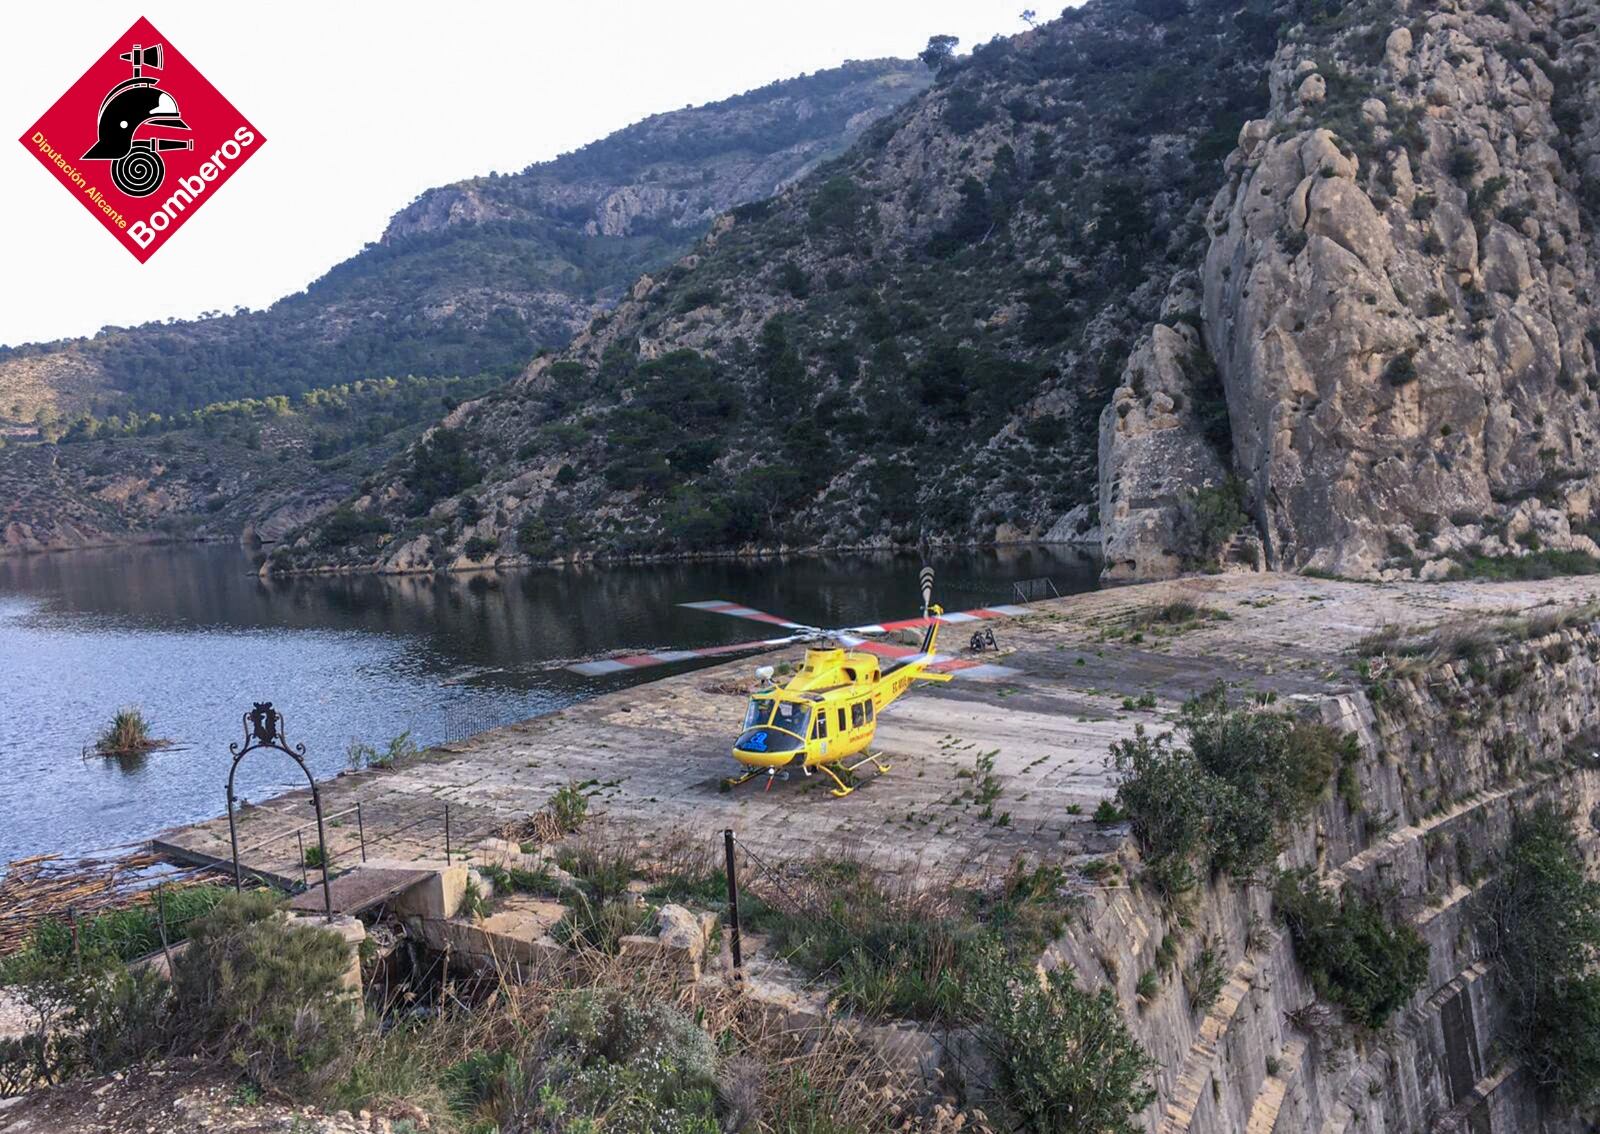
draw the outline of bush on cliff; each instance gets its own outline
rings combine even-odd
[[[1586,1107],[1600,1101],[1600,910],[1600,884],[1589,878],[1578,842],[1569,822],[1546,803],[1517,821],[1501,872],[1486,888],[1482,909],[1489,954],[1496,964],[1496,978],[1508,995],[1510,1044],[1533,1079],[1565,1104]]]
[[[1274,901],[1289,928],[1297,960],[1310,977],[1319,996],[1341,1005],[1350,1019],[1366,1028],[1378,1028],[1416,993],[1427,976],[1428,947],[1412,926],[1389,918],[1380,906],[1348,890],[1338,897],[1323,888],[1312,870],[1283,873],[1274,889]]]
[[[974,993],[982,1020],[978,1033],[993,1064],[997,1090],[1017,1129],[1044,1134],[1074,1134],[1081,1131],[1130,1134],[1143,1129],[1138,1117],[1156,1097],[1149,1078],[1156,1065],[1129,1030],[1111,988],[1090,992],[1079,987],[1069,966],[1052,969],[1041,980],[1032,968],[1008,963],[997,953]]]
[[[1196,866],[1244,879],[1255,875],[1279,853],[1285,828],[1309,812],[1322,795],[1354,740],[1318,723],[1258,704],[1231,703],[1226,685],[1220,682],[1207,692],[1185,703],[1176,732],[1152,736],[1139,729],[1134,738],[1114,744],[1110,752],[1120,774],[1117,801],[1128,816],[1145,857],[1149,881],[1169,897],[1196,884]]]

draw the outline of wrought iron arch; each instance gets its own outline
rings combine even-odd
[[[328,921],[333,921],[329,881],[330,863],[327,854],[320,792],[314,777],[305,762],[305,746],[301,743],[290,746],[285,734],[282,714],[275,710],[271,702],[253,703],[253,709],[243,715],[244,745],[230,741],[229,750],[233,758],[227,785],[228,815],[236,891],[242,890],[242,876],[235,813],[236,798],[234,788],[237,769],[242,759],[251,752],[261,749],[271,749],[289,756],[306,776],[311,792],[316,815],[325,915]]]

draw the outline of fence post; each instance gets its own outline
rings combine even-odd
[[[364,826],[360,801],[357,801],[355,807],[358,823],[358,835],[360,842],[361,860],[364,864],[367,860],[367,856],[364,833]]]
[[[81,958],[78,917],[76,907],[69,906],[67,910],[71,928],[71,938],[75,969],[81,969]]]
[[[171,956],[168,931],[164,908],[164,882],[158,882],[156,890],[156,901],[158,916],[158,926],[160,934],[163,954],[166,962],[168,979],[172,979],[172,960]]]
[[[444,827],[446,858],[446,865],[450,864],[452,860],[452,856],[450,822],[450,816],[448,802],[444,806]]]
[[[309,885],[305,857],[305,851],[302,831],[297,829],[296,833],[299,850],[300,863],[302,872],[302,879],[303,887],[308,889]]]
[[[725,829],[724,836],[726,859],[726,870],[731,954],[735,981],[742,981],[742,961],[737,882],[735,860],[735,837],[732,829]]]

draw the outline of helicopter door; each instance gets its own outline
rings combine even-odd
[[[820,742],[820,752],[825,755],[828,749],[827,737],[828,733],[828,717],[825,710],[818,713],[812,732],[812,738]]]

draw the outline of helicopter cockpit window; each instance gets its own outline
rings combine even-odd
[[[757,727],[767,724],[772,712],[773,702],[769,699],[752,699],[749,704],[743,726],[746,729]]]
[[[776,707],[776,711],[771,722],[772,727],[788,731],[802,737],[807,736],[810,720],[810,711],[809,707],[788,701],[778,701]]]

